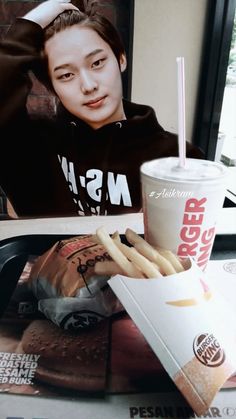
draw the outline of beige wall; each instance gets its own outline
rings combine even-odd
[[[164,128],[172,132],[178,132],[177,107],[177,71],[176,56],[184,56],[185,62],[186,138],[191,140],[198,84],[199,72],[206,12],[207,0],[135,0],[134,43],[132,86],[132,100],[140,103],[149,104],[155,108],[159,122]]]

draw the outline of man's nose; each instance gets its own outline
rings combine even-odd
[[[83,94],[87,94],[97,89],[98,85],[93,74],[90,72],[85,70],[80,72],[80,80],[81,90]]]

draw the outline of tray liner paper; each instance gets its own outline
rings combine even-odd
[[[235,331],[226,325],[234,323],[235,313],[216,291],[212,292],[207,285],[207,277],[190,258],[188,268],[183,272],[166,277],[155,279],[133,279],[118,275],[109,280],[109,284],[157,356],[171,378],[195,412],[200,415],[206,411],[217,393],[226,381],[236,371],[236,353],[235,349],[236,337]]]

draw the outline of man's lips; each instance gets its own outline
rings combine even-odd
[[[106,97],[107,96],[101,96],[103,97],[99,97],[91,100],[85,103],[84,106],[91,108],[95,108],[100,107],[103,103]]]

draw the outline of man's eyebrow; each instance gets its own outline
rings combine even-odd
[[[53,72],[56,72],[57,70],[64,69],[70,67],[70,64],[65,63],[65,64],[60,65],[55,67],[53,70]]]
[[[103,49],[99,48],[97,49],[96,49],[92,51],[85,56],[86,59],[91,57],[99,53],[105,51]]]
[[[85,57],[85,59],[91,58],[92,57],[99,53],[104,51],[105,50],[99,48],[97,49],[96,49],[88,53]],[[60,65],[55,67],[53,70],[55,73],[57,70],[64,69],[70,67],[70,64],[65,63],[65,64]]]

